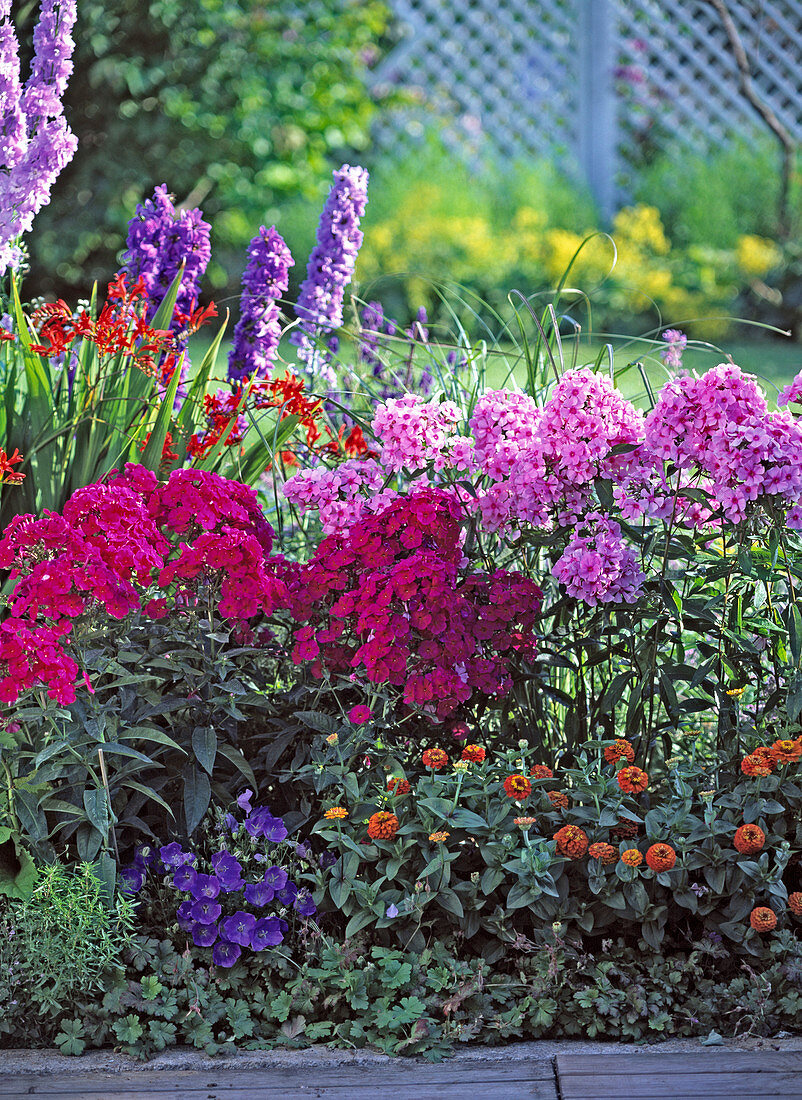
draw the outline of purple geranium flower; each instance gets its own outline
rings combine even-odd
[[[250,904],[256,907],[261,907],[273,900],[275,893],[274,889],[263,880],[254,884],[247,884],[244,891],[246,901]]]
[[[241,876],[242,866],[225,848],[212,857],[212,863],[216,875],[224,892],[230,892],[240,889],[244,884]]]
[[[220,904],[211,900],[203,899],[194,902],[190,910],[193,920],[201,924],[210,924],[216,921],[220,916],[222,910]]]
[[[307,917],[311,916],[317,911],[316,906],[308,890],[300,890],[293,903],[295,910],[302,916]]]
[[[245,946],[249,946],[256,922],[256,918],[251,914],[242,911],[238,911],[233,915],[226,918],[221,922],[221,933],[230,941]]]
[[[197,872],[189,864],[183,864],[175,870],[173,877],[173,884],[175,888],[181,891],[187,891],[192,892],[194,897],[197,897],[194,891],[194,885],[199,876]]]
[[[191,913],[193,902],[189,900],[184,900],[178,907],[176,915],[179,926],[183,931],[191,931],[195,923],[192,918]]]
[[[184,864],[195,862],[195,856],[182,850],[181,845],[177,842],[173,842],[160,848],[159,853],[162,862],[166,868],[176,868]]]
[[[283,942],[283,934],[280,919],[272,917],[261,918],[256,921],[251,937],[250,945],[254,951],[259,951],[269,946],[276,946]]]
[[[233,966],[240,957],[241,953],[241,948],[239,944],[234,943],[223,940],[219,940],[215,945],[213,951],[213,961],[215,965],[227,968]]]
[[[197,874],[193,883],[189,888],[193,896],[196,900],[207,899],[214,899],[219,895],[221,888],[219,880],[214,876],[202,874]]]
[[[281,818],[275,818],[267,807],[258,807],[244,822],[245,827],[251,837],[256,838],[262,836],[270,842],[277,842],[285,839],[288,833]]]
[[[279,866],[273,865],[266,870],[263,879],[266,884],[276,891],[281,890],[286,886],[288,878],[287,872]]]
[[[132,894],[137,894],[144,884],[146,875],[145,870],[134,863],[120,872],[120,888],[123,893]]]
[[[193,941],[196,946],[204,947],[208,947],[215,943],[218,936],[218,928],[216,923],[206,923],[198,922],[193,924],[191,929]]]
[[[282,889],[276,892],[276,896],[282,905],[288,906],[293,904],[298,894],[298,888],[291,882],[287,882],[286,886]]]

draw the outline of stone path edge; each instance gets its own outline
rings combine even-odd
[[[29,1074],[44,1076],[97,1072],[116,1073],[140,1070],[157,1072],[161,1070],[245,1070],[272,1067],[297,1068],[306,1072],[313,1068],[366,1065],[387,1066],[426,1062],[421,1058],[391,1057],[369,1049],[351,1050],[314,1046],[301,1049],[276,1048],[252,1051],[238,1051],[234,1054],[211,1056],[191,1048],[171,1048],[144,1061],[106,1049],[88,1051],[79,1056],[63,1056],[57,1048],[36,1050],[16,1048],[0,1048],[0,1071],[4,1076]],[[726,1040],[721,1045],[705,1046],[698,1039],[673,1039],[643,1043],[629,1043],[574,1040],[539,1040],[492,1046],[476,1045],[457,1047],[455,1055],[448,1060],[451,1064],[500,1061],[551,1062],[558,1055],[581,1055],[629,1054],[643,1057],[671,1053],[802,1051],[802,1033],[788,1037],[776,1038],[745,1037]]]

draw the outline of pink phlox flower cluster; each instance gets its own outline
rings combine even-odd
[[[101,559],[122,577],[129,577],[133,574],[140,585],[149,585],[154,570],[160,568],[171,547],[148,513],[142,494],[120,484],[105,484],[99,483],[77,490],[66,503],[63,512],[64,519],[71,529],[79,534],[84,543],[93,547]]]
[[[669,369],[679,371],[682,366],[682,357],[687,345],[687,336],[679,330],[667,329],[662,335],[662,339],[666,342],[666,346],[662,348],[660,354],[664,363]]]
[[[507,690],[510,682],[506,655],[512,649],[524,656],[533,652],[532,624],[540,606],[540,590],[525,578],[499,573],[490,578],[476,575],[461,583],[458,575],[462,554],[461,504],[448,494],[430,486],[393,501],[377,515],[365,516],[346,532],[325,538],[310,561],[299,568],[291,582],[294,615],[303,625],[297,629],[293,660],[315,662],[312,670],[320,674],[324,665],[333,671],[351,675],[356,670],[373,683],[386,683],[398,689],[405,704],[422,709],[440,721],[469,700],[476,690],[492,695]]]
[[[777,399],[777,407],[781,408],[790,403],[802,403],[802,372],[799,372],[794,378],[790,384],[779,392]]]
[[[324,533],[328,535],[346,531],[366,513],[379,511],[398,495],[394,490],[384,489],[385,472],[374,458],[364,459],[348,459],[333,469],[319,466],[301,471],[286,481],[283,489],[285,497],[303,511],[318,509]]]
[[[378,406],[373,420],[373,432],[382,444],[380,463],[387,471],[418,470],[432,462],[436,470],[442,470],[448,462],[444,452],[460,419],[460,413],[453,401],[426,402],[418,395],[406,394]]]
[[[636,554],[622,538],[620,526],[604,514],[596,512],[587,515],[579,528],[569,541],[564,552],[552,569],[552,574],[564,585],[569,596],[580,600],[592,607],[600,603],[633,603],[640,597],[645,578],[640,568]]]
[[[474,442],[474,458],[477,468],[497,481],[508,474],[517,455],[535,441],[540,412],[533,398],[525,394],[509,390],[499,390],[486,392],[478,398],[470,422],[470,429]]]
[[[564,374],[541,410],[525,395],[488,394],[479,400],[470,424],[476,436],[477,463],[490,480],[480,497],[480,507],[486,528],[511,535],[521,522],[544,529],[574,524],[586,509],[595,477],[605,475],[615,446],[637,444],[643,437],[643,419],[631,403],[625,400],[605,377],[584,368]]]
[[[721,364],[699,377],[684,377],[667,383],[646,421],[646,443],[652,454],[659,460],[672,463],[680,469],[698,472],[699,482],[711,496],[710,508],[701,508],[695,517],[690,509],[685,514],[698,522],[708,522],[718,508],[729,522],[737,523],[744,518],[747,505],[764,495],[780,496],[793,506],[802,498],[802,429],[788,412],[769,413],[759,387],[734,364]]]

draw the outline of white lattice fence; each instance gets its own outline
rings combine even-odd
[[[376,137],[383,149],[405,149],[428,122],[441,123],[454,148],[476,155],[491,151],[508,158],[547,156],[588,179],[604,209],[609,209],[625,176],[622,172],[645,141],[660,144],[676,140],[704,149],[742,132],[755,132],[761,123],[739,89],[737,66],[719,15],[708,0],[390,0],[404,36],[377,72],[377,82],[395,78],[420,90],[421,106],[384,122]],[[730,0],[727,4],[751,62],[755,88],[792,135],[802,143],[802,0]]]

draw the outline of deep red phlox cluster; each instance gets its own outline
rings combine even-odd
[[[513,648],[526,656],[534,651],[533,625],[540,608],[541,590],[524,576],[499,571],[491,575],[475,574],[460,580],[461,542],[460,506],[454,498],[439,490],[429,488],[392,501],[383,511],[360,520],[346,533],[325,538],[312,559],[288,575],[294,616],[305,624],[296,631],[295,662],[313,660],[318,671],[324,666],[344,674],[360,668],[370,681],[403,689],[403,700],[443,719],[470,699],[476,689],[490,696],[504,693],[511,684],[505,655]]]

